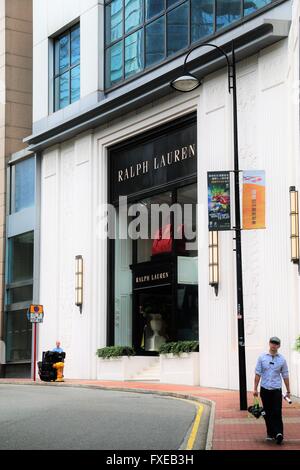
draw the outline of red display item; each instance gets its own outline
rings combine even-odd
[[[173,233],[173,229],[171,224],[167,224],[156,232],[154,240],[152,246],[152,255],[154,256],[160,254],[167,253],[171,253],[173,249],[173,244],[174,240]],[[177,230],[178,235],[177,246],[177,251],[184,254],[185,250],[184,225],[180,225]]]

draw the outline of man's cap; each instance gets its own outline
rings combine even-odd
[[[278,337],[274,336],[270,338],[269,342],[272,343],[279,344],[280,346],[281,342],[281,341]]]

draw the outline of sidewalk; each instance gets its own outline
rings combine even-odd
[[[102,389],[133,390],[147,392],[152,391],[155,393],[169,393],[181,397],[190,397],[201,398],[215,402],[215,414],[213,424],[212,450],[300,450],[300,400],[296,399],[290,406],[284,400],[283,407],[285,438],[284,443],[280,446],[273,442],[265,442],[266,431],[263,418],[256,419],[247,412],[239,410],[239,393],[235,391],[188,386],[152,383],[128,382],[85,380],[66,380],[65,384],[45,384],[39,381],[35,384],[53,386],[73,386],[98,387]],[[29,385],[34,383],[29,380],[0,379],[0,385],[5,384],[24,384]],[[251,393],[248,393],[248,405],[252,405],[253,399]]]

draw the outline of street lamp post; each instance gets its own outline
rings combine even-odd
[[[188,58],[193,51],[201,47],[212,47],[219,51],[226,59],[228,71],[228,88],[229,92],[233,97],[233,119],[234,141],[234,176],[235,198],[235,225],[233,228],[235,232],[236,250],[236,275],[237,297],[238,342],[239,374],[240,409],[247,410],[247,395],[246,372],[245,342],[244,321],[243,285],[242,262],[241,231],[241,219],[240,212],[241,206],[240,202],[239,159],[238,125],[237,110],[237,94],[236,71],[236,64],[234,44],[232,41],[231,62],[227,53],[220,47],[214,44],[206,43],[196,46],[189,51],[185,59],[183,75],[172,81],[171,85],[175,90],[183,92],[189,92],[195,89],[201,85],[200,80],[196,77],[188,72],[187,67],[187,62]]]

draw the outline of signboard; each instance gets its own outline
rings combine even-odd
[[[221,172],[208,172],[208,208],[209,230],[212,231],[222,231],[231,230],[230,184],[230,172],[225,171]]]
[[[44,315],[44,311],[43,306],[39,305],[31,305],[28,312],[27,316],[29,321],[32,323],[43,323]]]
[[[135,290],[147,288],[152,287],[156,287],[164,285],[171,285],[173,278],[173,268],[172,263],[161,263],[159,264],[151,262],[147,262],[145,263],[140,263],[131,267],[133,274],[133,289]]]
[[[243,230],[262,229],[266,228],[265,219],[265,171],[244,171],[243,174]]]
[[[167,184],[186,178],[197,176],[197,126],[195,118],[189,117],[162,128],[158,130],[140,138],[136,138],[127,144],[118,146],[111,149],[109,158],[110,168],[111,193],[110,198],[112,203],[118,203],[118,198],[121,196],[135,197],[137,194],[163,187]]]

